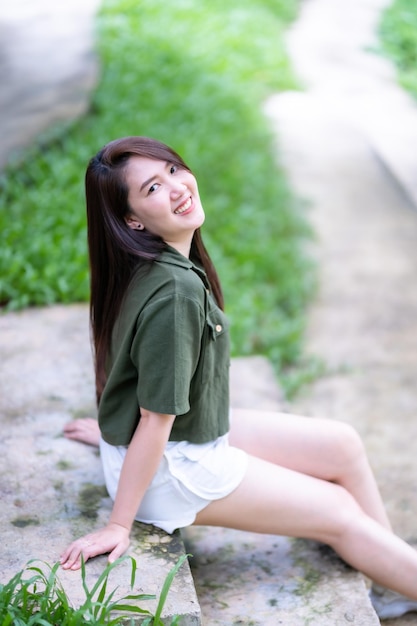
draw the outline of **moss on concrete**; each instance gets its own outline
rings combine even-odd
[[[40,523],[39,519],[35,517],[31,517],[26,515],[22,515],[11,520],[12,525],[19,528],[23,528],[29,526],[38,526]]]
[[[97,519],[100,506],[101,500],[107,496],[106,486],[89,483],[84,483],[78,495],[78,507],[82,516],[91,519]]]

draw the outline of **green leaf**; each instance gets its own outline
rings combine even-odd
[[[162,623],[160,619],[165,602],[170,588],[174,578],[179,569],[190,555],[182,555],[174,567],[170,571],[167,576],[164,582],[155,614],[154,619],[154,625],[157,626]]]

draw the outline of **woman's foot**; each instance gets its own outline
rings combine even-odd
[[[81,419],[77,419],[65,424],[63,431],[64,436],[69,439],[77,441],[94,446],[99,446],[100,437],[100,433],[97,420],[93,418],[83,418]]]
[[[393,619],[404,615],[410,612],[417,611],[417,602],[397,593],[381,587],[377,585],[373,585],[370,591],[369,596],[374,609],[380,619]]]

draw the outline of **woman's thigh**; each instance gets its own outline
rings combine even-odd
[[[283,467],[326,480],[338,481],[348,468],[364,456],[363,446],[356,432],[347,424],[333,420],[304,417],[271,411],[234,409],[230,432],[230,444],[243,449],[249,454]]]
[[[331,544],[352,520],[364,516],[359,507],[347,491],[342,487],[250,456],[246,474],[240,485],[227,497],[214,501],[196,515],[195,525],[221,526],[254,532],[309,538]]]

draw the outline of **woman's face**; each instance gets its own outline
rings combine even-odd
[[[192,238],[195,230],[203,224],[205,216],[199,196],[197,183],[195,177],[187,170],[180,168],[172,163],[136,156],[132,156],[126,166],[126,181],[129,189],[128,198],[130,213],[127,218],[127,223],[131,228],[139,230],[145,229],[162,237],[164,241],[178,250],[184,255],[188,256]]]

